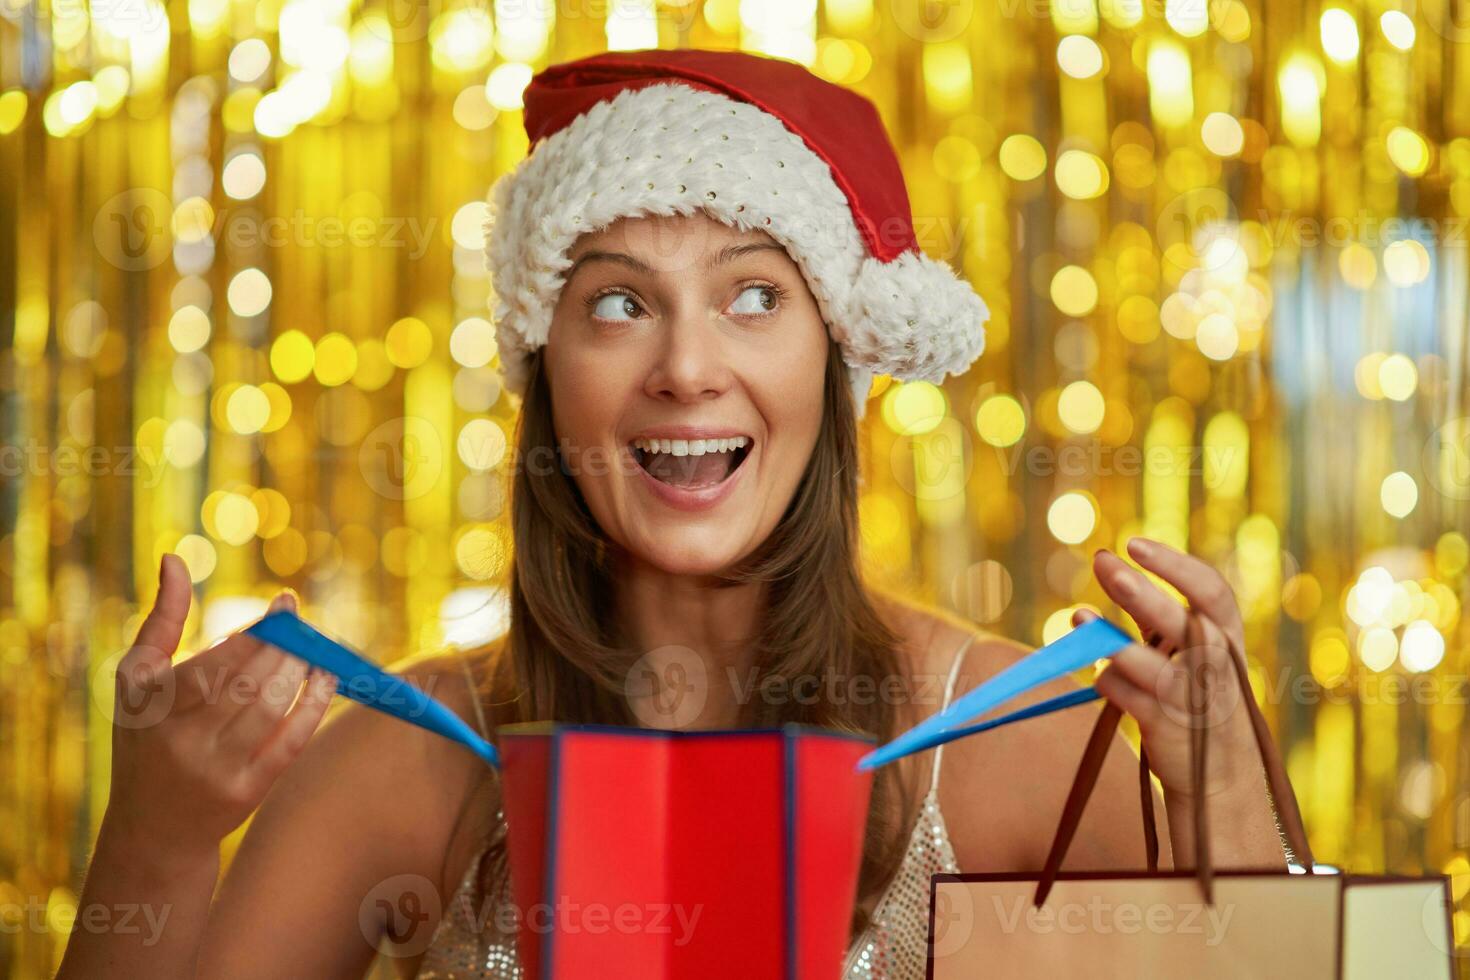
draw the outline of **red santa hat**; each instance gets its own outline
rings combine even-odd
[[[872,102],[791,62],[739,52],[682,49],[609,52],[549,67],[534,76],[524,93],[524,124],[532,145],[526,158],[492,187],[486,226],[487,260],[495,295],[493,315],[505,384],[516,394],[524,393],[526,356],[546,342],[572,244],[583,233],[598,230],[623,217],[704,213],[735,228],[764,231],[783,246],[801,270],[849,372],[857,413],[862,415],[873,375],[936,382],[965,371],[983,350],[988,309],[977,293],[944,262],[926,256],[917,244],[908,196],[896,155]]]

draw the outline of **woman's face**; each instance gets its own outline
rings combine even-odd
[[[799,268],[782,247],[764,232],[742,232],[702,214],[627,218],[578,239],[569,253],[573,263],[557,303],[544,356],[558,447],[594,517],[609,539],[638,558],[675,575],[722,572],[756,548],[772,532],[794,494],[821,427],[828,333]]]

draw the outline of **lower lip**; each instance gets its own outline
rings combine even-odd
[[[651,475],[634,457],[633,463],[643,483],[657,499],[675,509],[688,512],[696,512],[713,508],[730,494],[749,463],[755,449],[752,447],[740,464],[725,480],[714,486],[693,490],[675,486],[659,480]]]

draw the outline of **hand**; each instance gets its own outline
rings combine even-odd
[[[1210,676],[1210,694],[1203,723],[1192,720],[1186,659],[1186,608],[1109,550],[1098,551],[1093,567],[1104,592],[1134,619],[1146,636],[1152,631],[1178,652],[1172,660],[1154,647],[1135,643],[1116,654],[1094,682],[1098,693],[1137,721],[1150,765],[1164,787],[1167,803],[1189,802],[1195,791],[1191,783],[1190,742],[1192,725],[1209,724],[1204,795],[1249,804],[1266,798],[1259,755],[1237,675],[1225,640],[1228,635],[1237,650],[1243,650],[1243,623],[1234,595],[1222,575],[1204,562],[1151,539],[1133,538],[1128,543],[1129,554],[1141,565],[1177,588],[1197,614],[1205,636],[1198,659]],[[1093,617],[1085,609],[1073,618],[1079,623]]]
[[[336,689],[335,677],[239,632],[181,663],[172,663],[193,596],[188,574],[180,557],[164,555],[156,603],[117,668],[111,794],[98,840],[145,858],[171,861],[218,860],[218,843],[251,814],[281,771],[297,756],[321,721]],[[271,602],[271,609],[295,608],[294,596],[284,591]]]

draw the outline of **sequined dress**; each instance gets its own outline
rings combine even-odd
[[[929,789],[924,798],[904,856],[895,875],[875,907],[871,921],[848,950],[841,980],[919,980],[925,974],[930,882],[933,873],[958,873],[958,867],[937,798],[942,746],[935,750]],[[477,902],[477,883],[483,851],[471,863],[435,928],[416,980],[521,980],[508,880],[502,879],[487,902]],[[974,636],[966,639],[955,656],[946,683],[943,705],[948,706],[962,658]]]

